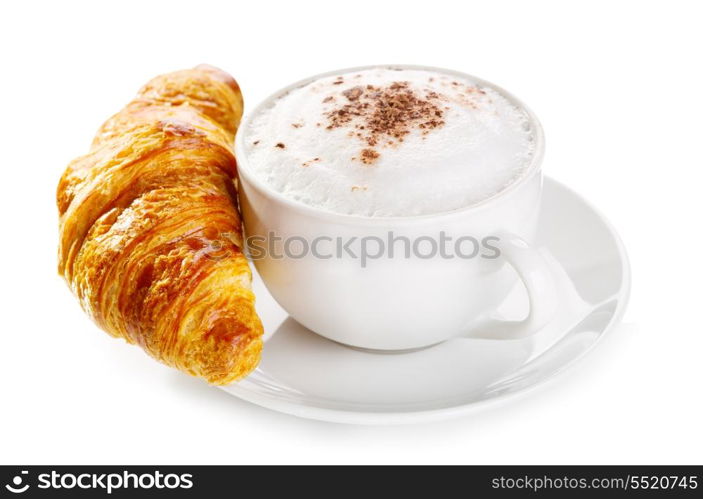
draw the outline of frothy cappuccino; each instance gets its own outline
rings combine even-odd
[[[287,92],[259,111],[240,132],[249,170],[260,180],[286,197],[329,212],[372,217],[389,217],[434,214],[467,207],[490,198],[523,176],[530,165],[535,152],[535,138],[531,120],[527,112],[497,90],[465,77],[418,69],[373,68],[323,77]]]

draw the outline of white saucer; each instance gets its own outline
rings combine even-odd
[[[398,424],[449,418],[467,413],[488,402],[531,388],[560,372],[589,350],[622,317],[629,294],[629,266],[624,248],[611,226],[595,209],[571,190],[551,179],[545,179],[543,204],[540,216],[537,244],[555,267],[562,300],[555,321],[528,339],[517,340],[493,340],[457,338],[423,350],[399,353],[368,352],[347,347],[316,335],[294,321],[279,307],[257,277],[255,287],[257,306],[267,332],[262,360],[256,371],[242,381],[222,388],[234,396],[268,408],[302,417],[337,422],[361,424]],[[507,319],[519,319],[527,313],[527,300],[522,285],[518,285],[498,310]]]

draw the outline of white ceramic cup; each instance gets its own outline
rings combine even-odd
[[[491,245],[500,249],[499,258],[406,258],[399,251],[361,264],[359,259],[347,256],[324,258],[309,253],[303,257],[276,257],[269,255],[255,260],[256,267],[266,286],[276,300],[295,320],[320,335],[344,344],[368,349],[399,350],[424,347],[458,336],[510,339],[528,336],[550,321],[556,309],[557,294],[548,264],[531,244],[534,238],[542,188],[541,166],[544,144],[542,129],[536,117],[522,103],[505,91],[488,82],[455,71],[421,66],[394,65],[389,67],[419,69],[468,78],[486,87],[493,88],[525,110],[529,116],[535,142],[532,164],[521,178],[493,197],[472,206],[445,213],[403,217],[367,217],[331,213],[285,197],[259,180],[249,167],[243,143],[246,133],[239,133],[234,147],[238,163],[240,203],[247,237],[255,237],[269,245],[272,233],[281,240],[332,241],[378,237],[386,240],[389,234],[412,241],[425,237],[438,237],[442,232],[453,240],[469,236],[479,241],[486,237],[493,237]],[[524,320],[505,322],[491,316],[519,279],[523,281],[529,300],[529,312]],[[363,67],[324,73],[293,84],[272,95],[244,118],[240,130],[244,132],[255,115],[286,92],[321,77],[371,68]]]

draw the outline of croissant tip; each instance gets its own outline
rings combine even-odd
[[[230,74],[218,67],[210,64],[204,63],[197,65],[194,69],[208,72],[231,88],[234,92],[239,92],[240,88],[236,80]]]

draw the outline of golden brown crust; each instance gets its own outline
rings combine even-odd
[[[244,376],[254,369],[260,359],[262,327],[254,308],[250,269],[242,251],[242,234],[233,181],[237,166],[230,148],[242,113],[242,95],[233,78],[216,68],[206,66],[159,76],[144,86],[133,101],[101,126],[90,152],[69,164],[56,189],[60,220],[59,269],[87,312],[107,333],[137,344],[158,360],[216,384],[226,384]]]

